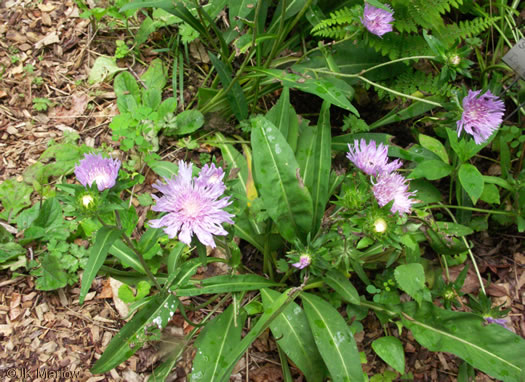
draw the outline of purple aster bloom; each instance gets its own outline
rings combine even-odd
[[[392,32],[393,28],[392,24],[394,20],[393,14],[393,10],[387,5],[386,5],[391,11],[387,11],[383,9],[374,7],[365,2],[363,17],[360,19],[362,23],[370,33],[374,34],[380,37],[389,32]]]
[[[95,182],[99,191],[102,191],[112,187],[115,185],[121,163],[118,159],[104,158],[100,155],[90,154],[85,154],[84,159],[80,160],[79,164],[75,168],[74,173],[80,183],[86,187],[90,187]]]
[[[368,145],[364,139],[361,139],[361,141],[355,140],[353,146],[348,144],[349,151],[347,154],[347,158],[358,168],[368,175],[373,175],[375,176],[382,173],[390,173],[400,168],[402,164],[398,159],[388,164],[388,146],[386,146],[381,143],[377,146],[375,141],[371,141]]]
[[[458,138],[463,128],[468,134],[472,135],[476,144],[481,144],[486,141],[499,126],[502,122],[505,109],[503,102],[489,91],[480,95],[481,90],[475,91],[469,90],[468,94],[462,101],[463,107],[463,111],[461,119],[457,123]]]
[[[301,255],[299,259],[299,262],[295,263],[294,263],[291,265],[301,270],[305,268],[310,265],[311,261],[311,257],[307,254],[303,254],[305,255]]]
[[[192,164],[179,161],[179,170],[178,175],[169,179],[165,179],[166,183],[157,182],[152,186],[162,193],[162,197],[153,196],[157,204],[151,208],[159,212],[168,212],[163,217],[149,221],[150,226],[154,228],[164,228],[164,232],[171,238],[177,236],[180,241],[190,245],[194,233],[201,243],[214,248],[215,243],[212,235],[227,235],[227,231],[222,227],[222,223],[234,224],[232,220],[233,215],[223,210],[227,206],[232,203],[228,197],[218,199],[224,192],[226,187],[222,181],[224,174],[223,170],[212,165],[205,165],[201,170],[197,179],[192,178]]]
[[[373,183],[373,192],[379,205],[382,207],[389,203],[390,201],[394,201],[390,211],[393,213],[399,212],[401,214],[410,213],[412,204],[416,201],[410,198],[415,192],[409,192],[407,181],[403,176],[397,173],[385,173],[378,176],[374,185]]]
[[[507,321],[503,318],[484,317],[488,324],[496,324],[501,326],[508,330],[512,330],[507,326]]]

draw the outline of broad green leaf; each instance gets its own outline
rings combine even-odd
[[[419,309],[414,303],[406,303],[403,307],[403,324],[409,328],[418,342],[431,351],[449,352],[458,356],[474,367],[496,379],[508,382],[521,382],[525,368],[525,340],[512,332],[496,324],[487,324],[480,316],[472,313],[457,312],[441,309],[431,303],[425,302]]]
[[[238,292],[252,290],[257,290],[263,288],[280,286],[281,284],[277,283],[254,274],[246,274],[242,275],[224,275],[216,276],[204,279],[195,287],[177,289],[177,296],[195,296],[205,294],[223,293],[232,292]]]
[[[422,265],[418,263],[412,263],[408,264],[402,264],[395,268],[394,275],[397,283],[400,289],[401,289],[409,295],[419,302],[421,301],[421,296],[420,292],[425,288],[425,274],[424,269]]]
[[[24,208],[31,205],[30,196],[33,190],[31,187],[22,182],[18,182],[14,179],[7,179],[0,184],[0,203],[4,208],[2,212],[0,212],[0,218],[6,220],[14,219],[18,213]]]
[[[239,216],[236,217],[234,225],[236,235],[245,240],[251,244],[261,252],[265,251],[264,250],[264,235],[258,234],[255,230],[257,223],[249,220],[250,219],[246,210],[245,212]]]
[[[147,274],[143,267],[138,257],[133,250],[128,247],[121,239],[115,241],[108,251],[112,255],[119,259],[124,267],[130,267],[139,272],[143,274]]]
[[[188,381],[199,381],[220,382],[219,376],[225,373],[229,369],[229,365],[223,361],[239,344],[241,340],[241,335],[246,315],[242,313],[235,321],[233,305],[230,305],[224,312],[209,322],[199,335],[194,345],[197,352],[193,360],[192,371]]]
[[[405,368],[405,359],[403,346],[401,342],[398,338],[391,336],[385,336],[377,339],[372,342],[372,348],[379,356],[382,359],[390,366],[396,370],[401,374],[404,374]]]
[[[496,134],[493,134],[487,141],[480,145],[476,144],[474,140],[464,137],[460,139],[458,138],[456,130],[446,128],[449,144],[459,157],[461,162],[466,162],[486,146],[491,143],[494,138]]]
[[[248,117],[248,103],[241,87],[238,81],[235,81],[226,95],[233,112],[238,120],[241,121]],[[212,52],[208,52],[209,57],[218,74],[222,84],[225,89],[230,87],[231,82],[233,81],[231,72],[222,61],[217,58]]]
[[[449,160],[448,154],[445,147],[440,141],[434,138],[427,135],[421,134],[419,136],[419,142],[421,146],[433,152],[440,157],[443,161],[448,164]]]
[[[65,225],[62,214],[62,207],[56,198],[50,198],[45,201],[40,209],[37,218],[32,223],[30,227],[25,230],[23,240],[21,240],[21,244],[27,243],[33,240],[41,238],[46,241],[50,241],[53,238],[60,241],[65,240],[70,234]]]
[[[102,227],[97,233],[94,244],[90,249],[89,258],[82,277],[81,289],[79,299],[79,304],[83,304],[84,299],[90,288],[92,282],[96,276],[100,268],[103,264],[107,256],[108,251],[113,244],[121,235],[121,231],[115,229],[110,227]]]
[[[481,194],[480,199],[490,204],[500,204],[500,197],[499,190],[495,184],[485,184],[484,186],[482,196]]]
[[[329,197],[329,187],[331,164],[331,136],[330,113],[330,104],[325,101],[322,106],[316,131],[315,143],[313,152],[314,158],[312,169],[312,174],[304,172],[304,180],[305,184],[311,192],[313,207],[312,234],[315,234],[319,230],[321,223]]]
[[[299,167],[290,147],[279,130],[271,123],[263,117],[257,117],[252,120],[252,134],[251,138],[254,158],[256,184],[268,213],[277,226],[281,235],[291,243],[298,237],[304,239],[311,228],[313,210],[311,197],[307,188],[298,179]]]
[[[436,223],[440,231],[441,231],[449,235],[460,236],[466,236],[472,234],[473,232],[472,228],[460,224],[448,222],[444,222],[438,221]]]
[[[177,126],[174,132],[178,135],[184,135],[192,133],[201,128],[204,124],[204,116],[200,111],[196,110],[187,110],[177,115],[176,120],[176,124]]]
[[[167,74],[167,69],[164,65],[161,59],[157,58],[150,63],[148,68],[144,74],[142,74],[141,79],[147,89],[155,88],[158,89],[163,89],[167,82],[168,72]]]
[[[36,279],[35,286],[36,284],[36,289],[41,290],[47,291],[54,290],[62,288],[67,285],[67,274],[61,267],[58,258],[54,255],[49,253],[45,253],[41,262],[42,272],[42,276]]]
[[[355,288],[351,283],[347,277],[337,270],[331,268],[327,273],[323,279],[326,283],[340,295],[345,301],[356,305],[360,305],[360,300],[358,292]]]
[[[430,182],[424,179],[417,179],[410,181],[410,191],[416,191],[416,198],[427,204],[436,203],[442,201],[443,197],[442,193]]]
[[[23,255],[27,252],[26,251],[22,246],[17,243],[13,242],[8,242],[6,243],[0,243],[0,264],[17,258],[18,256]]]
[[[471,199],[474,205],[482,194],[484,187],[484,180],[482,175],[476,167],[468,163],[463,163],[460,167],[458,173],[458,177],[461,184],[463,188],[467,193]]]
[[[295,365],[302,371],[308,381],[322,381],[326,372],[326,368],[320,355],[316,347],[313,335],[304,312],[298,304],[291,302],[270,324],[270,328],[274,337],[281,348]],[[270,289],[262,289],[261,292],[264,308],[268,309],[281,294]]]
[[[414,170],[410,173],[409,178],[413,179],[424,178],[431,180],[436,180],[444,177],[449,175],[452,171],[452,167],[448,164],[440,160],[427,160],[419,163]]]
[[[484,174],[483,179],[485,184],[495,184],[507,190],[512,191],[514,190],[513,186],[507,181],[506,180],[501,178],[502,177],[490,176],[485,176]]]
[[[332,305],[324,300],[314,295],[302,292],[301,297],[307,318],[319,351],[325,362],[331,376],[334,382],[351,381],[364,381],[359,354],[354,338],[346,322]]]
[[[113,74],[126,69],[119,67],[116,63],[116,59],[112,57],[100,56],[95,61],[89,73],[88,80],[89,84],[95,84],[104,81],[107,77],[111,77]]]
[[[297,146],[299,123],[298,117],[293,107],[290,102],[289,87],[284,87],[281,95],[278,101],[266,115],[266,118],[278,128],[286,139],[293,151],[295,152]]]
[[[133,113],[138,106],[140,102],[140,90],[138,85],[134,77],[128,72],[123,72],[116,77],[114,81],[114,90],[117,97],[117,105],[120,113]]]
[[[224,361],[224,365],[227,366],[226,372],[222,374],[218,380],[223,381],[227,381],[233,369],[244,353],[255,340],[270,324],[287,306],[288,304],[292,302],[299,293],[300,289],[296,288],[294,289],[290,289],[281,294],[274,302],[271,306],[267,308],[250,331],[246,335],[235,349],[228,355]]]
[[[166,161],[153,161],[149,163],[148,162],[149,167],[158,175],[164,178],[169,179],[170,179],[178,174],[178,165],[174,163]]]
[[[157,294],[114,336],[102,355],[96,362],[90,371],[94,374],[102,374],[116,367],[133,355],[136,352],[148,341],[160,340],[160,330],[165,327],[171,318],[177,307],[177,299],[171,294],[163,295]]]
[[[345,81],[335,78],[323,78],[319,79],[309,78],[306,79],[298,74],[290,73],[276,69],[263,69],[257,68],[256,71],[262,73],[275,80],[281,82],[283,86],[298,89],[305,92],[316,95],[326,101],[334,105],[350,111],[359,117],[357,109],[348,100],[347,95],[353,95],[353,89]]]

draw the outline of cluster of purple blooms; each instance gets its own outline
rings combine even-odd
[[[371,141],[368,145],[365,140],[361,138],[361,141],[355,140],[353,145],[348,145],[349,150],[347,157],[354,165],[366,174],[374,177],[373,186],[373,192],[378,204],[382,207],[392,201],[391,213],[397,212],[402,215],[411,212],[411,207],[416,201],[410,198],[415,193],[409,191],[407,181],[404,177],[395,171],[401,167],[402,163],[398,160],[388,162],[388,147],[380,143],[378,146],[375,141]]]
[[[217,168],[214,164],[210,166],[206,165],[202,168],[197,178],[193,180],[192,171],[192,165],[179,160],[179,170],[178,175],[170,179],[165,179],[165,184],[158,182],[152,186],[162,193],[162,197],[152,196],[157,202],[152,210],[168,213],[161,218],[149,221],[152,228],[164,228],[164,232],[171,238],[177,236],[180,241],[190,245],[194,233],[201,243],[214,248],[216,244],[212,235],[227,235],[227,231],[222,227],[222,223],[234,224],[232,220],[233,215],[222,209],[231,204],[229,197],[219,198],[224,192],[226,188],[223,182],[224,173],[222,168]],[[99,191],[111,188],[115,185],[121,163],[120,161],[93,154],[86,154],[75,168],[75,174],[78,180],[83,186],[89,187],[95,182]]]

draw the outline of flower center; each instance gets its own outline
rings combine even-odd
[[[82,203],[85,208],[88,208],[93,202],[94,201],[92,196],[88,195],[86,195],[82,197]]]
[[[385,220],[381,218],[378,218],[374,223],[374,228],[377,233],[381,233],[385,232],[387,228],[387,224]]]
[[[187,217],[193,218],[197,217],[200,213],[201,209],[201,205],[197,199],[193,198],[188,198],[185,202],[183,208],[184,212]]]

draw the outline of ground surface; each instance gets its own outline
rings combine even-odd
[[[114,94],[110,85],[104,84],[88,87],[86,80],[91,66],[98,54],[112,54],[115,40],[126,36],[126,30],[98,31],[87,20],[78,18],[79,11],[74,1],[40,1],[8,0],[0,5],[0,64],[2,72],[0,84],[0,181],[13,177],[20,178],[24,169],[37,161],[51,139],[61,140],[65,131],[75,130],[81,135],[81,142],[93,147],[105,144],[116,147],[107,125],[116,111]],[[0,280],[0,379],[7,381],[19,380],[24,374],[31,381],[44,381],[56,376],[61,381],[144,381],[170,346],[191,329],[178,314],[173,317],[163,341],[143,348],[124,364],[106,375],[93,376],[88,369],[102,353],[106,345],[124,323],[118,298],[114,298],[114,282],[106,277],[97,278],[88,299],[81,307],[78,303],[79,285],[54,292],[42,292],[35,289],[33,279],[28,276],[14,277],[11,271],[1,271]],[[488,292],[496,302],[512,309],[509,324],[518,335],[525,336],[525,248],[520,245],[524,237],[508,232],[491,236],[487,234],[477,236],[475,253],[484,277],[493,280]],[[420,348],[411,336],[403,332],[402,338],[407,356],[407,371],[413,373],[415,380],[456,381],[459,361],[450,354],[432,353]],[[232,381],[278,381],[282,379],[275,344],[264,335],[255,343],[236,368]],[[384,328],[370,316],[364,323],[364,331],[355,336],[360,350],[366,352],[368,363],[363,367],[369,375],[385,372],[385,364],[371,352],[370,343],[383,334]],[[191,367],[192,349],[188,349],[169,380],[184,381]],[[45,113],[33,110],[33,97],[47,98],[54,104]],[[478,287],[475,276],[469,274],[465,287],[465,292],[476,292]],[[136,63],[132,69],[140,74],[145,68]],[[192,318],[197,322],[204,312],[196,312]],[[304,379],[292,368],[298,382]],[[479,373],[477,380],[491,380]],[[397,336],[396,328],[392,326],[387,329]],[[32,73],[27,69],[32,64]]]

